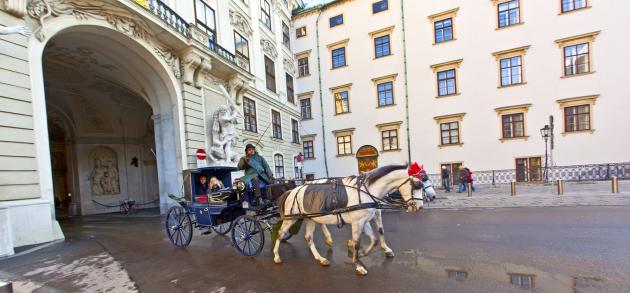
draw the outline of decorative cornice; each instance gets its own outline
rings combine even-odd
[[[492,53],[493,56],[498,59],[503,56],[510,54],[517,53],[523,54],[524,55],[530,47],[530,45],[526,45],[528,46],[523,46],[515,48],[504,50],[499,51]]]
[[[245,17],[240,13],[234,10],[230,10],[229,12],[230,22],[235,29],[240,32],[246,35],[247,36],[251,36],[251,35],[253,31],[247,18]]]
[[[527,112],[531,106],[533,104],[529,103],[531,104],[525,104],[510,106],[503,107],[499,107],[494,109],[497,113],[499,115],[509,111],[518,111]]]
[[[432,68],[434,72],[440,69],[447,67],[459,67],[463,59],[456,59],[458,60],[454,60],[440,63],[436,64],[430,65],[430,68]]]
[[[351,39],[347,38],[342,40],[326,45],[328,49],[342,45],[346,45],[349,41]]]
[[[264,38],[261,38],[261,39],[260,43],[263,51],[267,56],[273,58],[271,59],[276,59],[278,55],[277,49],[274,43],[271,41]]]
[[[452,114],[437,116],[434,117],[434,120],[439,123],[439,122],[450,119],[457,120],[462,120],[466,113],[458,113],[456,114]]]
[[[559,105],[561,109],[562,108],[568,105],[572,105],[581,103],[588,104],[595,104],[595,102],[599,97],[598,93],[597,95],[592,95],[575,97],[556,100],[556,101]]]
[[[596,31],[592,32],[569,37],[558,39],[554,42],[560,46],[562,46],[567,43],[572,42],[579,42],[583,41],[586,42],[590,42],[594,41],[601,31]]]
[[[375,37],[373,36],[381,34],[386,33],[390,33],[394,30],[395,26],[393,25],[391,26],[374,31],[368,33],[371,37]]]
[[[342,89],[350,89],[348,88],[352,87],[352,83],[346,83],[348,84],[338,85],[340,86],[330,87],[329,90],[334,92],[334,91]]]
[[[437,13],[427,16],[427,18],[431,21],[440,20],[441,18],[445,18],[452,17],[456,16],[459,9],[459,7],[445,11]]]
[[[380,129],[381,128],[393,126],[399,126],[404,122],[400,121],[396,121],[394,122],[390,122],[386,123],[376,124],[375,126]]]
[[[348,133],[353,133],[355,130],[355,128],[345,128],[347,129],[333,130],[332,132],[333,134]]]
[[[289,58],[284,58],[283,61],[284,69],[289,73],[294,76],[296,75],[297,71],[296,65],[294,60]]]

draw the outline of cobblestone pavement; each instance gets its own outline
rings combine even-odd
[[[490,186],[477,186],[471,197],[468,197],[466,192],[460,193],[453,191],[446,193],[442,190],[438,190],[437,201],[427,204],[426,208],[437,209],[495,208],[528,207],[571,206],[630,206],[630,182],[619,182],[619,193],[613,194],[611,190],[611,182],[606,182],[574,183],[564,183],[564,195],[557,195],[557,186],[553,184],[546,185],[538,184],[525,184],[517,185],[516,196],[510,196],[510,185]]]

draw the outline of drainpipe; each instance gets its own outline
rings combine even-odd
[[[403,60],[403,64],[404,74],[403,72],[404,80],[405,102],[405,116],[406,124],[407,148],[408,162],[411,163],[411,148],[410,135],[409,112],[409,103],[408,82],[407,59],[406,43],[405,26],[404,0],[401,0],[401,14],[402,26]]]
[[[329,177],[329,173],[327,161],[326,135],[324,119],[324,113],[322,88],[321,65],[320,47],[319,34],[319,20],[325,6],[321,4],[320,10],[318,16],[316,20],[316,49],[317,55],[318,77],[319,96],[320,106],[320,116],[322,132],[322,138],[324,157],[324,163],[325,167],[326,177]]]

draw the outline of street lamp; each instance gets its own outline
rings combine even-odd
[[[545,145],[545,155],[544,178],[545,182],[548,182],[548,141],[550,132],[550,128],[549,125],[545,125],[544,127],[540,129],[542,138],[544,139]]]

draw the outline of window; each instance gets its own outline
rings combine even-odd
[[[587,6],[587,0],[561,0],[562,10],[563,13],[584,8],[588,7]]]
[[[291,102],[291,103],[295,104],[294,89],[293,81],[293,77],[287,73],[285,75],[286,81],[287,101]]]
[[[310,159],[314,158],[314,145],[312,140],[307,140],[303,141],[303,154],[305,159]]]
[[[572,132],[589,130],[591,129],[590,120],[590,105],[579,105],[575,106],[564,107],[565,124],[565,132]]]
[[[290,37],[289,28],[286,23],[282,22],[283,41],[284,46],[285,46],[290,49]]]
[[[521,56],[514,56],[516,57],[506,58],[500,60],[501,74],[501,86],[505,86],[522,83],[521,75],[522,71]]]
[[[272,110],[272,121],[273,133],[273,137],[277,139],[282,139],[282,134],[281,117],[279,112],[274,110]]]
[[[523,137],[525,136],[524,125],[524,113],[516,113],[514,114],[510,114],[502,115],[502,128],[503,138],[510,138]]]
[[[332,52],[332,62],[333,68],[337,68],[341,67],[346,66],[345,50],[345,46],[341,48],[335,49]]]
[[[437,73],[438,85],[438,96],[444,96],[456,94],[456,84],[455,69],[449,69],[451,70],[441,71]]]
[[[530,157],[528,158],[518,158],[515,160],[516,166],[516,182],[525,182],[538,181],[542,180],[542,162],[541,157]]]
[[[452,18],[442,20],[434,22],[435,38],[435,43],[439,43],[447,41],[453,40],[453,35]]]
[[[387,81],[389,82],[385,82],[377,84],[378,99],[378,103],[379,107],[391,105],[393,105],[393,82],[391,81]]]
[[[209,41],[214,44],[217,41],[216,36],[216,28],[215,13],[213,9],[202,1],[200,0],[195,0],[195,7],[196,23],[199,28],[207,34],[209,35]]]
[[[463,271],[459,271],[447,270],[447,274],[449,279],[460,281],[463,281],[467,279],[467,272]]]
[[[508,274],[510,277],[510,283],[522,289],[529,290],[533,289],[534,287],[534,276],[530,275],[516,274]]]
[[[275,67],[274,63],[271,59],[266,56],[265,57],[265,63],[266,83],[266,88],[274,92],[276,91],[275,71]]]
[[[279,154],[275,154],[274,156],[275,170],[275,178],[279,179],[284,178],[284,167],[283,156]]]
[[[238,32],[234,31],[235,43],[235,47],[236,55],[241,57],[245,59],[249,62],[249,53],[248,40],[241,36]]]
[[[383,0],[373,3],[372,6],[373,14],[384,11],[388,9],[388,2],[387,0]]]
[[[298,76],[301,77],[307,76],[310,75],[309,66],[309,60],[308,55],[307,57],[303,57],[298,59]]]
[[[302,26],[304,27],[297,28],[296,31],[296,38],[298,38],[305,37],[307,34],[306,26]]]
[[[292,142],[295,143],[299,143],[300,136],[299,135],[299,125],[297,120],[293,119],[291,119],[292,129]]]
[[[268,1],[266,0],[261,0],[261,19],[267,28],[271,30],[271,16],[270,18],[271,12],[270,5]]]
[[[587,43],[580,44],[564,47],[564,72],[565,76],[569,76],[579,74],[586,73],[590,71],[589,64],[589,44]]]
[[[399,149],[398,144],[398,132],[397,128],[392,130],[386,130],[381,132],[382,136],[382,150],[384,151],[393,150],[397,150]]]
[[[352,142],[351,135],[339,135],[341,136],[337,136],[337,145],[338,155],[348,155],[352,154]]]
[[[378,37],[374,39],[375,53],[375,57],[377,58],[386,56],[390,55],[390,38],[389,34],[384,36]]]
[[[519,0],[514,0],[498,4],[498,22],[499,28],[505,27],[513,25],[520,23]]]
[[[440,124],[441,136],[441,145],[449,145],[458,144],[460,143],[459,134],[459,122],[455,121],[455,122],[442,123]]]
[[[255,101],[252,100],[248,98],[244,97],[243,100],[243,106],[244,122],[245,130],[252,132],[257,132],[256,108],[256,106]]]
[[[338,114],[349,113],[349,100],[348,91],[343,91],[335,93],[334,92],[335,104],[335,113]]]
[[[331,28],[339,25],[343,24],[343,14],[332,17],[329,19],[329,23]]]
[[[310,98],[300,99],[301,117],[302,120],[312,119],[311,110],[311,100]]]

